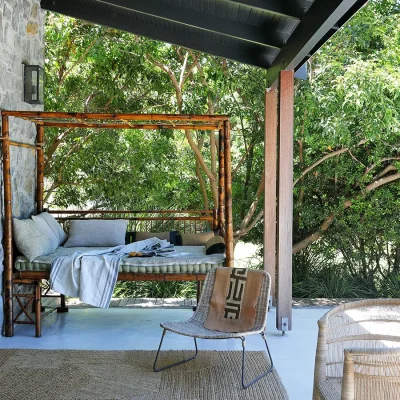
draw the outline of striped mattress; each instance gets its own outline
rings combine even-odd
[[[175,258],[165,257],[124,257],[121,262],[118,272],[133,273],[172,273],[205,274],[212,268],[218,266],[223,266],[225,257],[224,254],[205,255],[205,247],[201,246],[180,246],[175,248],[178,253],[187,253]],[[53,253],[38,257],[31,262],[25,256],[18,256],[14,265],[18,271],[50,271],[52,262],[55,257],[70,255],[77,251],[85,251],[105,249],[100,247],[76,247],[70,248],[58,247]]]

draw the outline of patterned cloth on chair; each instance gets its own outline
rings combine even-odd
[[[227,339],[232,338],[241,339],[242,343],[242,384],[243,388],[247,388],[258,380],[265,376],[273,370],[273,365],[272,360],[265,337],[268,303],[271,281],[270,275],[264,271],[253,271],[241,269],[235,269],[224,267],[213,268],[207,275],[200,300],[195,313],[189,320],[176,322],[164,322],[159,325],[164,329],[154,364],[154,371],[157,372],[194,359],[198,352],[196,338],[209,339]],[[242,302],[237,300],[243,296],[235,296],[234,285],[240,294],[241,290],[245,296],[246,292],[245,286],[249,284],[250,291],[247,295],[246,306],[251,308],[254,303],[254,310],[249,314],[254,314],[254,321],[250,323],[250,328],[243,330],[235,328],[234,332],[216,330],[207,328],[206,323],[209,314],[214,292],[214,285],[216,283],[225,287],[221,290],[220,288],[215,289],[219,297],[226,297],[218,303],[225,303],[222,314],[227,316],[228,318],[237,315],[240,319],[240,312],[232,314],[230,311],[225,312],[230,303],[236,303],[235,309],[238,310],[237,303],[244,304],[244,298]],[[194,338],[195,352],[194,356],[186,360],[170,365],[161,368],[157,368],[157,361],[162,344],[166,331],[169,331]],[[246,336],[261,334],[266,346],[271,365],[269,369],[260,375],[248,384],[244,382]],[[217,272],[222,269],[222,284],[216,281]],[[243,285],[243,277],[251,276],[250,282]],[[259,282],[254,282],[254,279],[259,280]],[[238,279],[241,283],[237,283]]]

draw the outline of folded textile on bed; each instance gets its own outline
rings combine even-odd
[[[159,240],[159,242],[147,245],[144,249],[140,250],[140,256],[150,257],[157,256],[162,256],[166,254],[174,253],[175,252],[174,245],[164,240],[157,239]],[[137,253],[136,251],[132,251],[134,252],[129,252],[129,255]],[[167,242],[166,246],[163,242]],[[126,250],[123,251],[126,252]],[[158,238],[153,238],[156,239]]]
[[[156,238],[152,238],[126,245],[117,246],[107,249],[84,252],[77,251],[71,255],[67,256],[58,257],[54,259],[51,266],[50,279],[51,288],[56,291],[70,297],[78,297],[82,301],[97,307],[108,308],[113,292],[118,275],[119,266],[122,258],[127,254],[134,251],[144,251],[156,245],[158,249],[166,248],[171,244],[167,241]]]

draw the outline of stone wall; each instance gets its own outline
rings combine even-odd
[[[31,64],[44,66],[44,28],[45,16],[44,12],[40,7],[40,0],[0,0],[0,110],[34,110],[39,111],[43,110],[43,106],[33,106],[23,102],[23,64]],[[36,173],[36,164],[34,151],[26,148],[13,148],[11,152],[11,166],[13,193],[13,214],[17,217],[28,217],[34,209],[34,197]],[[11,136],[14,140],[33,143],[36,133],[34,124],[11,118],[10,123],[10,130]],[[0,305],[0,326],[3,326],[3,302],[1,298]],[[0,268],[3,272],[3,248],[0,246]],[[3,191],[2,170],[1,175],[1,194]],[[3,238],[3,229],[0,225],[0,237]],[[3,220],[3,203],[1,209],[1,220]],[[1,294],[3,291],[3,283],[1,279]]]

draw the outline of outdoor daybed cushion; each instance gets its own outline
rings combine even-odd
[[[226,247],[223,237],[217,235],[212,237],[207,241],[205,245],[205,249],[206,255],[216,254],[217,253],[225,253]]]
[[[183,246],[176,249],[180,252],[189,253],[191,254],[180,257],[130,257],[132,258],[124,257],[120,263],[119,272],[132,273],[193,273],[206,274],[212,267],[224,265],[224,254],[219,254],[205,255],[205,246]],[[93,247],[74,247],[72,248],[58,247],[53,253],[35,258],[31,263],[25,256],[18,256],[16,260],[15,266],[18,271],[50,271],[52,260],[56,257],[68,255],[78,251],[88,251],[93,250]],[[100,246],[95,249],[100,250]]]
[[[68,238],[68,236],[60,225],[52,215],[46,212],[43,212],[36,216],[32,216],[32,218],[36,223],[38,219],[42,219],[46,222],[53,232],[56,237],[58,241],[58,245],[64,245]]]
[[[183,233],[178,235],[177,238],[177,245],[188,246],[202,246],[206,245],[207,241],[213,237],[214,237],[214,232],[210,231],[210,232],[197,233],[193,234],[189,233]]]
[[[27,259],[31,261],[44,254],[48,254],[54,252],[58,246],[57,240],[48,226],[46,229],[41,228],[33,219],[24,219],[22,220],[14,218],[13,221],[13,234],[15,243],[20,252],[25,255]]]
[[[176,238],[178,234],[178,231],[170,231],[166,232],[132,232],[132,241],[134,242],[144,240],[155,237],[161,240],[166,240],[170,242],[172,244],[176,245]]]
[[[21,219],[13,218],[13,234],[15,243],[19,251],[31,261],[40,256],[45,254],[49,254],[55,251],[59,245],[63,244],[68,237],[53,216],[45,212],[38,215],[33,215],[31,219]]]
[[[127,228],[128,220],[118,219],[116,220],[72,220],[69,231],[69,237],[64,246],[69,248],[76,247],[111,247],[125,244],[125,235]]]

